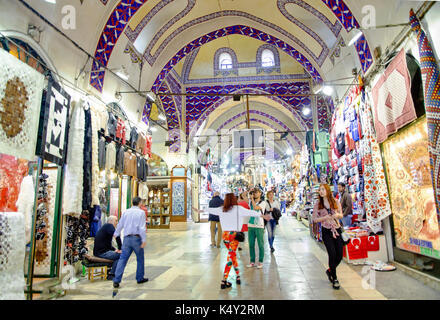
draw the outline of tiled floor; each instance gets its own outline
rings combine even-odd
[[[327,255],[321,246],[311,239],[308,229],[293,217],[282,217],[276,233],[275,252],[270,254],[266,239],[265,261],[263,269],[249,269],[245,267],[249,260],[247,243],[242,244],[243,251],[239,251],[239,264],[242,282],[241,286],[236,286],[234,271],[230,276],[234,287],[220,291],[220,283],[226,258],[226,251],[224,247],[220,249],[210,248],[209,223],[191,224],[188,231],[149,230],[147,235],[146,260],[146,276],[151,280],[147,283],[138,286],[135,280],[136,261],[133,253],[127,266],[123,280],[115,298],[112,298],[113,289],[111,281],[98,281],[91,283],[84,277],[63,299],[163,299],[167,300],[198,299],[220,300],[239,299],[247,300],[258,299],[268,300],[299,299],[303,300],[342,299],[440,299],[440,293],[399,271],[384,273],[372,273],[376,280],[376,289],[364,289],[362,285],[363,281],[362,267],[353,267],[342,262],[338,269],[338,275],[341,285],[341,290],[333,290],[325,274]]]

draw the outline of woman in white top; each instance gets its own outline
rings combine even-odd
[[[266,214],[269,215],[270,219],[269,221],[265,221],[265,226],[267,230],[268,234],[268,239],[272,254],[275,250],[273,246],[274,241],[275,229],[277,222],[272,216],[272,212],[274,208],[280,210],[280,205],[279,201],[274,199],[274,191],[270,191],[268,192],[267,193],[267,198],[266,203],[267,201],[266,210]]]
[[[263,217],[261,213],[256,211],[246,209],[238,205],[236,196],[232,193],[228,193],[225,197],[223,207],[215,208],[207,208],[205,211],[211,214],[219,216],[221,225],[223,232],[223,240],[225,245],[228,250],[228,257],[224,272],[224,277],[221,284],[221,289],[229,288],[233,285],[227,281],[231,267],[234,266],[237,275],[236,280],[237,285],[241,284],[236,254],[239,242],[235,239],[237,232],[242,229],[243,217],[249,216],[250,217]]]

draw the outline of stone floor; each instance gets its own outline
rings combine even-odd
[[[89,300],[100,299],[143,299],[152,300],[156,299],[171,300],[224,300],[235,299],[250,300],[254,299],[269,300],[315,300],[358,299],[373,300],[396,299],[409,299],[440,300],[440,293],[399,271],[385,273],[373,272],[369,275],[375,277],[375,289],[364,289],[362,267],[350,266],[343,262],[338,268],[338,277],[341,284],[341,290],[333,290],[325,274],[327,256],[325,250],[310,237],[308,229],[293,217],[282,217],[276,233],[275,245],[276,251],[271,255],[266,240],[265,260],[263,269],[249,269],[244,266],[249,262],[247,243],[242,244],[244,250],[239,252],[239,264],[242,282],[241,286],[236,286],[234,271],[230,276],[234,287],[224,290],[220,290],[220,283],[226,259],[226,248],[210,248],[209,223],[191,224],[188,231],[149,230],[147,235],[146,260],[146,276],[151,280],[147,283],[138,285],[135,280],[136,261],[134,253],[130,259],[116,297],[112,298],[113,289],[111,281],[96,281],[92,283],[85,278],[76,283],[76,287],[61,299]]]

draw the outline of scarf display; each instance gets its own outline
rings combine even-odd
[[[400,128],[417,118],[411,93],[411,80],[407,66],[406,58],[404,49],[402,49],[393,60],[375,85],[372,90],[373,102],[373,109],[374,121],[378,143],[382,143],[390,135],[396,132]]]
[[[2,49],[0,49],[0,149],[2,153],[14,156],[18,158],[30,160],[34,160],[37,143],[40,109],[41,111],[41,101],[44,85],[44,76],[29,66]]]
[[[24,292],[25,282],[23,271],[23,263],[25,259],[25,221],[24,217],[21,213],[13,212],[0,212],[0,300],[24,300],[25,298]]]
[[[364,206],[366,213],[368,226],[376,233],[382,229],[381,224],[381,220],[391,215],[390,201],[384,173],[383,164],[379,146],[374,130],[373,123],[370,97],[367,93],[363,92],[361,102],[359,105],[363,132],[364,136],[361,140],[361,146],[360,151],[363,163],[364,185]]]
[[[440,218],[440,130],[440,72],[438,62],[435,57],[431,44],[425,33],[421,27],[420,22],[411,8],[410,13],[410,20],[412,29],[416,35],[418,43],[420,56],[420,64],[422,76],[422,80],[424,84],[424,91],[426,115],[428,128],[428,135],[429,143],[428,147],[430,158],[432,181],[436,203],[437,214]]]

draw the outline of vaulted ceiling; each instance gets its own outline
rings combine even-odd
[[[97,92],[116,91],[123,88],[110,73],[105,71],[99,64],[113,70],[124,67],[129,76],[128,82],[135,87],[156,93],[183,92],[196,94],[219,93],[309,94],[314,84],[352,76],[352,69],[356,68],[364,75],[370,71],[374,62],[372,51],[379,45],[383,50],[402,29],[396,28],[362,30],[362,36],[351,46],[347,46],[353,29],[358,29],[365,19],[371,19],[371,7],[377,25],[408,22],[409,8],[418,8],[423,1],[343,0],[86,0],[68,0],[76,9],[76,30],[63,30],[74,40],[94,55],[98,62],[89,62],[91,71],[87,81]],[[226,97],[200,95],[196,96],[162,96],[159,103],[166,113],[170,136],[191,139],[201,128],[217,130],[240,124],[245,118],[243,107]],[[312,127],[312,118],[302,113],[303,108],[310,105],[310,97],[275,97],[251,98],[251,125],[279,130],[304,131]],[[64,2],[53,6],[42,0],[31,4],[55,25],[62,28]],[[223,74],[216,69],[215,56],[222,52],[232,52],[237,62],[233,72]],[[259,69],[259,53],[264,48],[270,48],[275,54],[278,65],[270,70]],[[333,100],[318,99],[319,126],[325,127],[333,109]],[[300,132],[290,135],[285,143],[294,145],[304,137]],[[143,109],[143,120],[148,118],[150,105],[128,106],[127,108]],[[70,62],[78,69],[85,62],[78,59]],[[180,151],[179,145],[175,144],[169,150]],[[346,87],[336,88],[340,97]],[[6,10],[3,18],[9,19]]]

